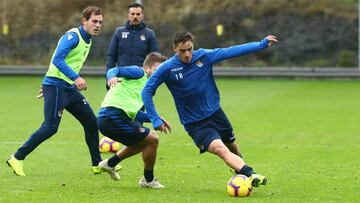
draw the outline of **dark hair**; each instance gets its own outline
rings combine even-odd
[[[161,54],[157,52],[150,52],[146,57],[144,61],[143,66],[151,66],[156,63],[160,63],[164,62],[167,58]]]
[[[102,15],[102,11],[99,7],[95,6],[89,6],[85,8],[82,12],[83,19],[84,17],[87,20],[89,20],[92,14],[97,15]]]
[[[128,7],[128,9],[133,8],[137,8],[140,7],[143,11],[144,9],[144,8],[142,4],[134,2],[135,3],[130,4]]]
[[[194,38],[193,34],[188,31],[182,31],[184,32],[179,32],[174,35],[173,38],[173,45],[175,48],[177,44],[180,43],[184,43],[188,41],[194,42]]]

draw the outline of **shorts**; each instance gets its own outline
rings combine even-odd
[[[210,143],[216,139],[221,139],[223,143],[227,144],[235,142],[235,137],[233,129],[227,117],[223,111],[221,106],[217,111],[207,118],[197,122],[189,124],[184,125],[185,129],[193,140],[197,146],[200,149],[200,153],[207,151]]]
[[[102,113],[98,116],[97,120],[97,124],[100,131],[103,135],[121,143],[126,146],[132,146],[139,143],[147,137],[150,133],[150,129],[145,127],[141,125],[141,123],[135,120],[131,120],[126,114],[123,110],[112,107],[106,107],[99,110],[104,112],[104,109],[106,113]]]

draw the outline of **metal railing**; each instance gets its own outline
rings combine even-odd
[[[214,76],[225,77],[236,77],[265,78],[339,78],[360,79],[360,71],[357,67],[351,68],[291,68],[277,67],[259,68],[237,67],[214,67],[213,72]],[[48,68],[45,66],[28,66],[0,65],[0,75],[4,75],[13,76],[17,75],[30,76],[43,76],[46,72]],[[105,71],[103,67],[90,66],[86,66],[81,70],[80,74],[86,76],[94,76],[105,77]]]

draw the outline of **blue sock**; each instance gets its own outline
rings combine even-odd
[[[144,176],[147,182],[149,182],[153,181],[154,177],[154,175],[153,170],[145,170],[144,168]]]
[[[114,156],[109,159],[108,164],[109,167],[114,167],[122,160],[115,154]]]
[[[242,174],[247,176],[248,177],[249,177],[253,174],[255,173],[251,167],[247,165],[245,165],[238,171],[235,172],[238,174]]]

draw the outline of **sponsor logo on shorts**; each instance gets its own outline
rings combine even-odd
[[[140,126],[139,131],[140,133],[144,133],[145,132],[145,128],[141,127]]]
[[[62,117],[63,111],[64,110],[58,110],[58,117]]]
[[[205,151],[205,149],[204,145],[198,145],[201,151],[202,150],[203,151],[204,149]]]

